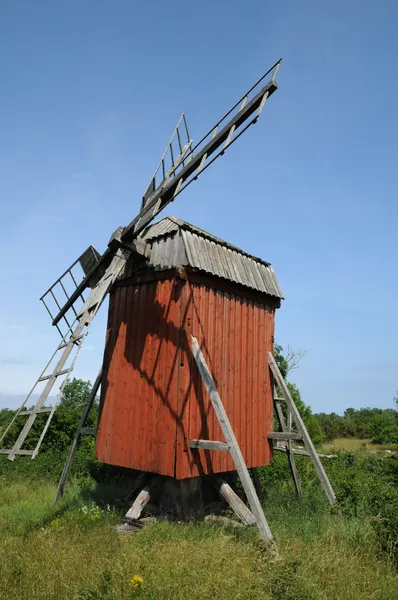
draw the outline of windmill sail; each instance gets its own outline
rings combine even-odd
[[[155,187],[152,180],[146,191],[152,186],[153,192],[143,201],[141,211],[137,216],[126,228],[122,236],[122,241],[128,243],[133,239],[171,202],[191,183],[235,142],[251,125],[256,123],[261,114],[266,101],[278,88],[275,78],[281,61],[281,59],[256,82],[208,132],[194,147],[190,147],[178,164],[174,165],[168,177],[164,177],[163,184]],[[270,75],[268,82],[264,84],[264,80]]]
[[[143,209],[157,189],[172,177],[175,177],[176,171],[180,165],[185,166],[185,158],[192,149],[193,142],[189,135],[187,121],[184,113],[182,113],[157,167],[143,196],[141,208]]]
[[[100,260],[101,256],[93,246],[89,246],[70,266],[48,289],[41,297],[40,300],[44,305],[52,320],[63,340],[71,332],[80,308],[87,301],[84,294],[86,287],[93,287],[101,276],[104,271],[96,268]],[[55,315],[61,310],[65,303],[69,304],[61,319],[55,323],[54,322]],[[62,332],[60,320],[66,328],[66,333]],[[95,279],[92,275],[94,271],[97,271]]]

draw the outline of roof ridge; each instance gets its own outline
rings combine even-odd
[[[241,248],[222,239],[209,232],[173,215],[168,215],[148,226],[143,232],[142,237],[148,239],[148,241],[157,237],[164,237],[170,234],[170,232],[164,232],[152,238],[150,234],[151,227],[155,227],[164,221],[168,221],[177,226],[177,228],[189,231],[193,234],[200,236],[212,242],[220,245],[236,252],[268,267],[272,266],[269,262],[259,257],[253,255],[245,251]],[[149,233],[149,238],[146,237]]]
[[[181,228],[190,230],[193,233],[202,236],[209,239],[209,240],[236,251],[243,255],[248,257],[269,267],[271,266],[271,263],[259,257],[253,255],[245,251],[241,248],[222,239],[186,221],[172,215],[169,215],[158,221],[158,223],[163,220],[168,219],[173,222]]]

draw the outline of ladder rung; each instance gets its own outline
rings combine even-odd
[[[81,428],[80,429],[80,435],[90,435],[95,436],[96,434],[96,428],[83,427]]]
[[[33,450],[17,450],[16,452],[15,450],[15,455],[24,455],[31,456],[35,453],[34,452]],[[12,449],[0,449],[0,454],[10,454],[12,451]]]
[[[216,450],[229,451],[231,447],[227,443],[219,441],[203,440],[190,440],[189,443],[190,448],[208,450]]]
[[[21,412],[20,412],[18,416],[27,416],[27,415],[43,413],[50,412],[53,410],[53,407],[42,407],[42,408],[35,410],[33,409]]]
[[[283,431],[281,432],[270,432],[267,434],[267,438],[270,439],[278,440],[282,441],[293,440],[301,440],[303,439],[303,435],[299,433],[293,432]]]
[[[58,350],[65,348],[66,346],[72,342],[77,344],[78,346],[78,342],[85,336],[81,335],[76,338],[71,337],[67,342],[61,342],[61,343],[58,348]]]
[[[69,371],[69,369],[64,369],[66,370],[59,371],[55,373],[41,377],[38,381],[41,382],[48,380],[53,377],[57,377],[68,373]]]

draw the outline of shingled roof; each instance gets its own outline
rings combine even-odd
[[[271,265],[260,258],[255,257],[201,229],[173,216],[168,216],[147,228],[141,236],[150,246],[150,257],[146,267],[159,271],[183,266],[197,271],[206,273],[260,292],[279,298],[284,298]],[[126,269],[122,277],[128,277],[130,269]]]

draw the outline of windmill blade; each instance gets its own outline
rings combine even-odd
[[[119,228],[118,235],[112,237],[107,249],[84,279],[76,288],[54,318],[52,324],[56,326],[78,299],[94,277],[100,278],[112,259],[117,249],[123,247],[129,250],[133,258],[141,259],[143,252],[137,245],[139,241],[138,236],[155,217],[191,183],[235,142],[251,125],[256,123],[268,98],[277,90],[276,76],[281,60],[280,58],[209,131],[193,148],[184,113],[180,118],[156,170],[144,194],[140,211],[136,218],[125,228]],[[174,158],[173,144],[178,144],[179,154]],[[264,85],[264,80],[270,75],[269,80]]]
[[[123,242],[129,243],[154,219],[161,210],[171,202],[193,181],[220,156],[253,124],[257,122],[266,101],[278,88],[275,77],[282,59],[272,66],[243,96],[209,131],[199,142],[184,155],[184,160],[174,167],[169,178],[164,178],[163,183],[157,187],[151,184],[147,189],[148,195],[143,202],[141,210],[137,216],[126,228],[121,238]],[[269,81],[263,86],[264,79],[271,73]],[[149,190],[154,190],[151,194]]]
[[[189,135],[186,118],[184,113],[182,113],[157,167],[143,196],[141,209],[144,208],[154,193],[172,177],[175,177],[175,173],[179,166],[185,166],[185,158],[192,149],[193,142]]]
[[[121,238],[124,228],[119,226],[112,235],[107,248],[101,257],[97,252],[98,260],[94,265],[91,261],[87,263],[87,275],[76,288],[62,307],[58,306],[59,311],[53,319],[52,326],[58,326],[59,322],[64,319],[68,311],[72,308],[78,318],[81,313],[81,309],[75,310],[76,304],[86,288],[95,289],[109,266],[116,252],[119,248],[123,248],[128,251],[130,256],[137,262],[147,261],[148,257],[148,251],[147,244],[138,238],[129,244],[122,243]],[[88,267],[93,264],[90,269]]]
[[[48,289],[41,297],[40,299],[49,314],[63,341],[71,332],[81,307],[87,301],[84,294],[85,288],[93,287],[97,282],[104,270],[97,267],[101,261],[101,256],[93,246],[89,246],[70,266]],[[53,313],[59,311],[67,305],[62,316],[54,323],[55,318]],[[64,333],[61,328],[59,322],[62,318],[64,328],[66,325],[66,332]]]

